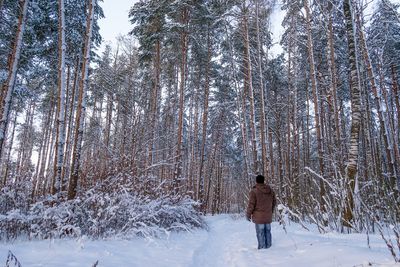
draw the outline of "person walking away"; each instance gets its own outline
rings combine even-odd
[[[256,184],[250,192],[249,200],[246,215],[247,220],[255,223],[256,232],[258,243],[258,249],[266,249],[272,246],[272,242],[271,229],[272,215],[276,205],[276,199],[274,191],[272,190],[270,186],[264,183],[265,179],[263,175],[256,175]]]

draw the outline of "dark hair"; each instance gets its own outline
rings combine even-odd
[[[263,184],[265,179],[263,175],[257,175],[256,178],[256,182],[260,184]]]

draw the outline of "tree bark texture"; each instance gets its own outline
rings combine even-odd
[[[81,78],[79,86],[79,95],[78,99],[77,112],[75,120],[75,129],[74,142],[72,164],[71,169],[71,173],[69,181],[68,194],[68,199],[74,199],[76,195],[78,183],[81,157],[82,144],[83,132],[86,108],[85,98],[86,96],[86,91],[88,80],[88,72],[90,60],[90,56],[92,33],[94,14],[94,8],[95,0],[90,0],[87,17],[86,26],[85,42],[84,51],[84,58],[83,60]]]

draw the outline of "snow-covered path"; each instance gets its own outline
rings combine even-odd
[[[242,219],[234,221],[229,215],[221,215],[206,218],[210,227],[209,231],[200,230],[189,233],[170,234],[170,238],[150,240],[139,239],[127,241],[119,240],[92,241],[83,239],[77,240],[63,240],[24,242],[16,242],[12,244],[0,244],[0,265],[4,264],[9,249],[17,256],[23,267],[39,266],[58,267],[63,266],[90,267],[98,259],[100,267],[208,267],[242,267],[275,266],[290,267],[359,266],[368,266],[368,262],[378,266],[395,266],[391,257],[384,244],[378,236],[370,236],[371,249],[368,248],[366,236],[361,234],[343,235],[333,233],[322,235],[315,232],[309,232],[296,225],[287,226],[287,235],[279,224],[274,223],[272,228],[273,244],[269,250],[256,250],[257,244],[254,225]]]

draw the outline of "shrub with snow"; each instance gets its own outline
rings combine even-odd
[[[27,207],[27,198],[12,191],[4,189],[0,194],[0,200],[6,200],[8,205],[2,204],[0,207],[1,211],[0,220],[0,239],[5,240],[14,239],[18,237],[38,239],[87,236],[93,238],[106,238],[110,237],[125,238],[130,238],[138,236],[145,237],[157,237],[168,234],[172,231],[188,231],[193,228],[205,227],[205,222],[196,208],[199,204],[188,197],[172,193],[168,183],[159,183],[156,178],[142,177],[128,182],[120,177],[114,177],[80,195],[74,200],[65,200],[61,195],[45,198]]]

